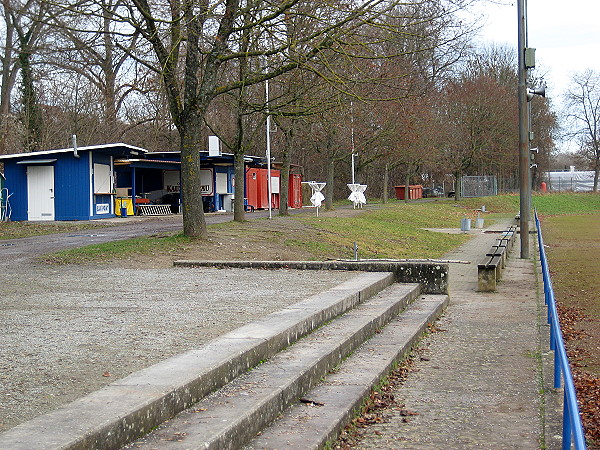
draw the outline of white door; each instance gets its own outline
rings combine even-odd
[[[54,166],[41,166],[29,165],[27,169],[28,201],[28,220],[54,220],[55,216],[54,199]]]

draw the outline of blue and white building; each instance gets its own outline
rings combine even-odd
[[[10,195],[11,221],[89,220],[115,217],[122,214],[167,214],[179,212],[181,203],[180,182],[181,157],[179,152],[149,152],[144,149],[121,143],[116,143],[0,156],[0,163],[4,163],[5,187],[4,193]],[[200,151],[201,163],[200,178],[204,211],[231,211],[235,193],[234,154],[220,153],[212,154],[207,151]],[[264,157],[246,156],[245,163],[251,165],[264,165]]]
[[[114,163],[116,159],[140,157],[146,153],[144,149],[120,143],[102,145],[6,155],[0,156],[0,162],[4,163],[5,186],[10,194],[10,202],[12,209],[11,220],[17,221],[24,220],[40,221],[65,220],[85,220],[115,217]]]

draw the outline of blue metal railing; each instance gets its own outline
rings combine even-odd
[[[538,242],[544,287],[545,301],[548,308],[548,322],[550,326],[550,349],[554,351],[554,388],[561,388],[561,374],[564,381],[563,422],[562,449],[570,449],[573,441],[576,449],[586,449],[583,427],[581,421],[574,383],[562,336],[550,274],[547,262],[540,223],[536,212],[535,219],[538,236]]]

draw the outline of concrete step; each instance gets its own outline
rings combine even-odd
[[[272,449],[295,448],[310,449],[327,448],[327,444],[335,441],[343,429],[359,411],[361,406],[372,390],[399,361],[403,360],[418,340],[427,330],[427,326],[436,320],[446,307],[448,300],[447,295],[427,295],[418,299],[404,312],[358,349],[333,372],[328,374],[323,381],[304,396],[304,402],[297,401],[281,415],[278,419],[247,444],[243,449]]]
[[[155,449],[210,448],[214,449],[239,448],[280,415],[284,410],[307,392],[357,348],[392,320],[420,294],[420,284],[395,284],[297,342],[259,366],[246,373],[162,426],[143,439],[135,442],[131,448]]]
[[[300,338],[394,283],[394,274],[371,272],[361,274],[331,289],[315,295],[224,335],[197,349],[173,357],[128,376],[52,412],[28,421],[0,434],[0,448],[14,449],[115,449],[127,444],[184,410],[261,362],[268,359]]]

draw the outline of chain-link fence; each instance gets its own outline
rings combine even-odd
[[[461,193],[462,197],[479,197],[497,195],[498,189],[496,176],[463,176],[461,180]]]

